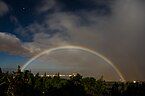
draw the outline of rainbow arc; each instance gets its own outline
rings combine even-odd
[[[27,62],[26,61],[26,65],[25,63],[21,70],[22,71],[24,71],[27,66],[34,61],[40,57],[46,54],[48,55],[52,52],[57,50],[61,50],[64,49],[62,50],[69,49],[75,49],[82,50],[87,52],[91,52],[90,53],[95,55],[101,58],[107,62],[107,64],[109,64],[116,72],[123,82],[126,81],[122,74],[116,66],[108,59],[104,56],[97,52],[87,48],[79,46],[72,46],[68,45],[70,46],[63,46],[52,48],[51,48],[40,53],[32,58]]]

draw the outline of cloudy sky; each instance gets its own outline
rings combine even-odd
[[[137,79],[138,80],[145,80],[145,76],[144,72],[145,66],[145,30],[145,1],[143,0],[0,0],[0,66],[3,68],[14,68],[18,65],[22,65],[26,62],[32,57],[41,52],[45,50],[53,47],[69,45],[76,45],[86,47],[100,53],[107,58],[112,61],[124,75],[126,79],[131,80]]]

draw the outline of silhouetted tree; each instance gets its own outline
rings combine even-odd
[[[0,76],[2,73],[2,69],[0,67]]]
[[[84,78],[79,74],[72,76],[68,79],[60,78],[59,73],[55,76],[53,77],[48,77],[45,72],[44,76],[39,76],[39,74],[38,72],[35,76],[28,70],[23,71],[25,72],[21,72],[20,67],[20,65],[16,71],[16,72],[11,73],[7,72],[5,73],[1,73],[0,78],[0,96],[145,96],[145,82],[135,82],[137,83],[129,82],[126,83],[122,82],[105,82],[102,76],[100,79],[96,80],[95,78],[91,77],[86,77]]]

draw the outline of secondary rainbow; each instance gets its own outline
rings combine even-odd
[[[70,46],[63,46],[52,48],[51,48],[40,53],[32,58],[27,62],[26,61],[26,65],[25,63],[21,70],[24,71],[25,68],[31,63],[41,56],[47,54],[49,55],[51,52],[58,50],[62,50],[63,48],[63,50],[68,49],[76,49],[85,51],[90,52],[90,53],[95,55],[101,58],[107,62],[116,72],[119,76],[123,82],[126,81],[122,74],[114,64],[108,59],[104,56],[97,52],[90,49],[79,46],[72,46],[68,45]]]

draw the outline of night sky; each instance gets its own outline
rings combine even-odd
[[[144,0],[0,0],[0,67],[5,68],[17,68],[17,65],[21,65],[25,64],[28,60],[39,53],[51,48],[60,46],[71,45],[86,47],[92,50],[100,53],[114,63],[114,64],[124,75],[127,80],[145,80],[145,76],[144,72],[145,66],[145,30],[145,4]]]

